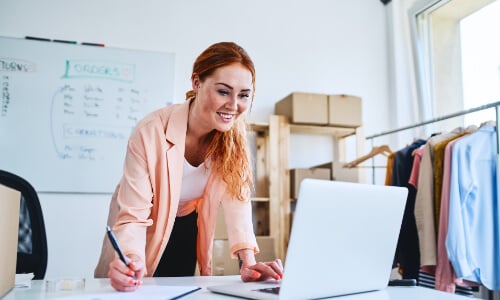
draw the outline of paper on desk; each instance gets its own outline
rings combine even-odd
[[[152,300],[159,299],[163,300],[168,299],[177,299],[181,296],[200,289],[198,286],[179,286],[149,285],[144,285],[134,292],[119,292],[112,290],[96,293],[84,293],[77,295],[59,298],[57,299],[78,300],[110,300],[145,299]]]

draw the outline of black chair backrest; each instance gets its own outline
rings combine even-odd
[[[19,240],[16,269],[16,273],[34,273],[34,279],[44,279],[46,271],[48,254],[46,233],[43,215],[39,200],[37,193],[31,184],[19,176],[6,171],[0,170],[0,183],[6,186],[21,192],[20,222],[19,227]]]

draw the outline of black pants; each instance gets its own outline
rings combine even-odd
[[[196,255],[197,223],[197,213],[194,211],[188,215],[181,217],[176,217],[173,229],[169,241],[157,267],[154,273],[153,277],[170,277],[193,276],[195,272],[197,258]]]

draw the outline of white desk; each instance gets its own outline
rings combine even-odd
[[[384,290],[342,297],[335,297],[335,300],[430,300],[449,300],[472,299],[469,297],[465,297],[421,287],[389,287]],[[50,292],[45,289],[46,282],[43,280],[33,280],[31,288],[16,288],[6,295],[2,300],[9,300],[54,299],[67,296],[84,296],[85,294],[105,292],[112,290],[108,279],[87,279],[85,283],[85,289],[82,291],[68,291]],[[197,276],[193,277],[165,278],[146,278],[143,285],[184,285],[205,287],[211,285],[236,283],[241,282],[239,276]],[[237,299],[235,298],[212,293],[204,288],[196,292],[181,298],[186,300],[193,299]]]

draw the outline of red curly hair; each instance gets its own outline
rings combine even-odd
[[[245,117],[241,116],[235,122],[231,129],[225,132],[216,131],[207,149],[206,158],[211,158],[211,165],[214,171],[221,175],[223,181],[227,184],[229,191],[233,196],[242,201],[248,200],[251,191],[253,187],[253,172],[247,142],[247,125]],[[247,68],[252,74],[252,81],[253,91],[255,91],[255,70],[253,62],[245,50],[240,46],[233,42],[221,42],[212,45],[199,55],[193,64],[192,79],[197,75],[202,82],[219,68],[236,63],[240,64]],[[195,92],[191,90],[186,93],[186,100],[196,96]],[[253,103],[254,93],[252,93],[250,109]]]

